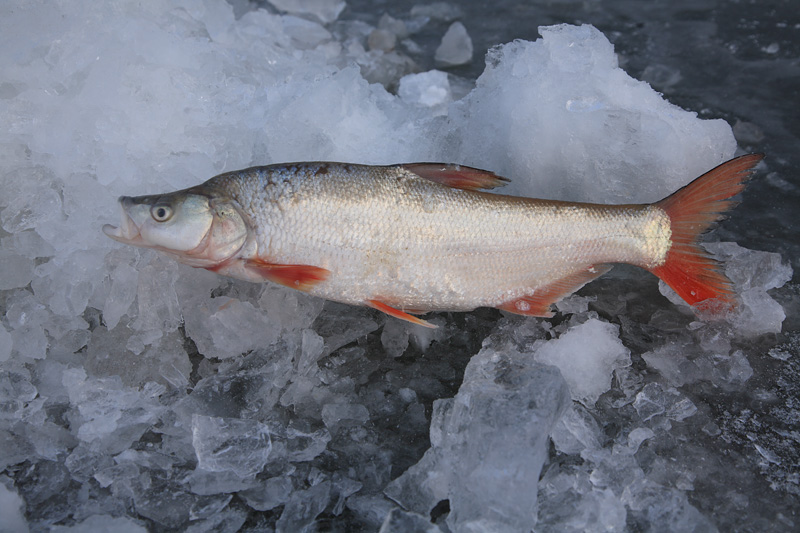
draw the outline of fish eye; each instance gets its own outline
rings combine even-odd
[[[171,207],[164,205],[156,205],[151,208],[150,212],[153,219],[158,222],[165,222],[171,218],[173,214],[173,211]]]

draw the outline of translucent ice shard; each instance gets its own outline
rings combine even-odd
[[[510,349],[486,347],[471,359],[465,372],[464,382],[455,398],[435,401],[431,427],[431,447],[420,461],[387,487],[385,494],[409,510],[427,517],[439,501],[449,499],[451,510],[446,522],[453,531],[519,531],[532,529],[536,522],[536,498],[538,477],[546,455],[549,432],[569,402],[568,388],[557,369],[537,363],[529,356]]]
[[[218,472],[231,471],[243,478],[254,476],[260,472],[268,462],[271,449],[271,441],[267,426],[255,420],[213,417],[194,414],[192,421],[192,441],[198,461],[199,468],[209,471]]]

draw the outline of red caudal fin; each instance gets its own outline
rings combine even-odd
[[[655,205],[664,210],[670,219],[672,244],[663,263],[650,270],[665,282],[682,298],[691,305],[713,298],[729,306],[734,304],[734,297],[729,279],[721,272],[719,263],[709,256],[707,252],[698,245],[698,237],[713,224],[722,218],[724,213],[738,203],[731,198],[743,190],[753,171],[753,167],[763,158],[763,154],[750,154],[733,159],[709,171]]]

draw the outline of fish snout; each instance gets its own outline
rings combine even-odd
[[[121,212],[121,222],[119,228],[110,224],[105,224],[102,228],[103,232],[109,237],[117,241],[125,243],[131,243],[141,235],[138,227],[128,213],[128,209],[134,205],[133,198],[128,196],[120,196],[118,200]]]

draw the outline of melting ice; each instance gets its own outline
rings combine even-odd
[[[539,197],[604,202],[653,202],[734,154],[737,145],[728,124],[679,109],[619,68],[611,43],[593,26],[544,26],[537,42],[516,41],[490,50],[483,75],[465,96],[450,85],[463,83],[441,71],[415,72],[413,33],[430,19],[454,21],[435,56],[443,66],[470,60],[472,44],[458,7],[442,3],[414,8],[405,21],[385,16],[378,27],[338,20],[344,1],[269,2],[281,12],[215,0],[99,3],[89,11],[68,4],[9,1],[0,10],[0,172],[0,307],[0,513],[10,531],[43,530],[299,530],[326,524],[386,531],[520,531],[538,527],[555,530],[714,529],[715,516],[694,501],[696,455],[710,455],[724,462],[703,472],[712,481],[727,465],[704,440],[687,442],[687,435],[720,436],[719,420],[681,387],[705,381],[722,390],[736,389],[754,374],[741,345],[780,329],[785,311],[767,292],[792,277],[779,256],[722,242],[709,247],[722,260],[745,305],[725,321],[704,322],[657,294],[655,279],[617,276],[561,303],[555,320],[522,319],[492,311],[434,316],[436,333],[400,323],[369,310],[328,303],[282,288],[228,280],[180,265],[149,251],[120,247],[102,235],[101,224],[116,221],[116,196],[172,190],[192,185],[220,172],[260,164],[304,160],[368,162],[451,161],[486,168],[513,179],[510,191]],[[779,461],[769,449],[758,444],[761,456]]]

